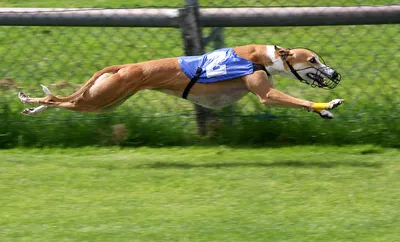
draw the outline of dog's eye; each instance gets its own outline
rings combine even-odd
[[[309,60],[311,64],[312,62],[313,64],[316,63],[316,59],[317,58],[313,57]]]

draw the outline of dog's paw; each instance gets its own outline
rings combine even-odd
[[[342,104],[345,101],[342,99],[335,99],[331,101],[327,104],[326,110],[327,109],[329,109],[330,110],[335,108]]]
[[[35,112],[35,108],[27,108],[25,109],[20,113],[24,115],[30,115],[28,116],[36,114]]]
[[[18,95],[19,100],[20,99],[22,103],[27,103],[27,101],[29,97],[30,96],[28,96],[22,92],[19,92]]]
[[[20,113],[24,115],[29,115],[29,116],[38,114],[39,113],[45,110],[49,106],[43,105],[41,105],[41,106],[33,108],[34,107],[30,108],[27,108]]]
[[[325,119],[333,119],[334,117],[334,115],[330,112],[326,110],[322,110],[317,113],[321,116],[319,117],[321,117]]]

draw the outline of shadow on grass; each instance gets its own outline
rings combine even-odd
[[[379,162],[374,162],[352,161],[348,162],[344,161],[324,162],[316,162],[288,160],[282,160],[284,161],[266,162],[234,162],[212,163],[207,163],[193,164],[182,162],[167,163],[165,162],[157,162],[150,164],[143,164],[134,167],[139,169],[142,168],[165,169],[182,169],[205,168],[215,168],[220,169],[224,168],[247,167],[263,168],[274,167],[282,167],[307,168],[311,167],[326,168],[332,168],[341,166],[350,167],[378,168],[382,167],[383,164]]]

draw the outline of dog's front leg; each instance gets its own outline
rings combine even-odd
[[[334,115],[330,112],[328,110],[322,109],[324,110],[308,110],[316,113],[321,117],[326,119],[330,119],[334,118]],[[280,105],[280,102],[275,101],[270,99],[266,99],[266,100],[261,102],[267,107],[275,105]]]
[[[333,118],[333,115],[327,110],[332,109],[338,106],[343,103],[343,99],[335,99],[328,103],[318,103],[314,102],[293,97],[289,95],[283,93],[271,87],[268,81],[266,73],[262,71],[258,71],[250,75],[241,78],[245,83],[246,87],[253,93],[258,96],[260,102],[266,105],[272,104],[281,106],[286,107],[301,108],[318,113],[321,117],[326,118]]]
[[[242,77],[242,79],[249,91],[250,91],[258,97],[261,103],[266,104],[272,104],[282,106],[284,107],[303,108],[309,111],[313,111],[313,102],[293,97],[285,94],[271,87],[269,80],[268,82],[268,77],[264,71],[257,71],[252,74]]]
[[[342,99],[335,99],[327,103],[314,103],[313,106],[314,107],[312,111],[318,114],[323,118],[330,119],[334,118],[334,115],[326,109],[333,109],[342,104],[345,101]],[[324,109],[321,109],[322,108]]]
[[[283,106],[292,107],[298,107],[306,109],[308,111],[313,111],[321,115],[321,111],[325,110],[325,111],[334,109],[335,108],[342,104],[345,101],[342,99],[335,99],[329,102],[325,103],[319,103],[292,97],[277,90],[272,88],[269,88],[266,95],[266,100],[262,100],[263,103],[273,102]]]

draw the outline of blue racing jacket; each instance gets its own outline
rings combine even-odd
[[[197,82],[202,83],[208,83],[221,81],[231,79],[238,78],[247,75],[252,74],[254,71],[253,62],[240,57],[234,52],[232,48],[223,48],[205,54],[200,56],[182,56],[178,58],[179,65],[184,73],[191,79],[195,77],[197,69],[200,68],[202,69],[201,73]]]

